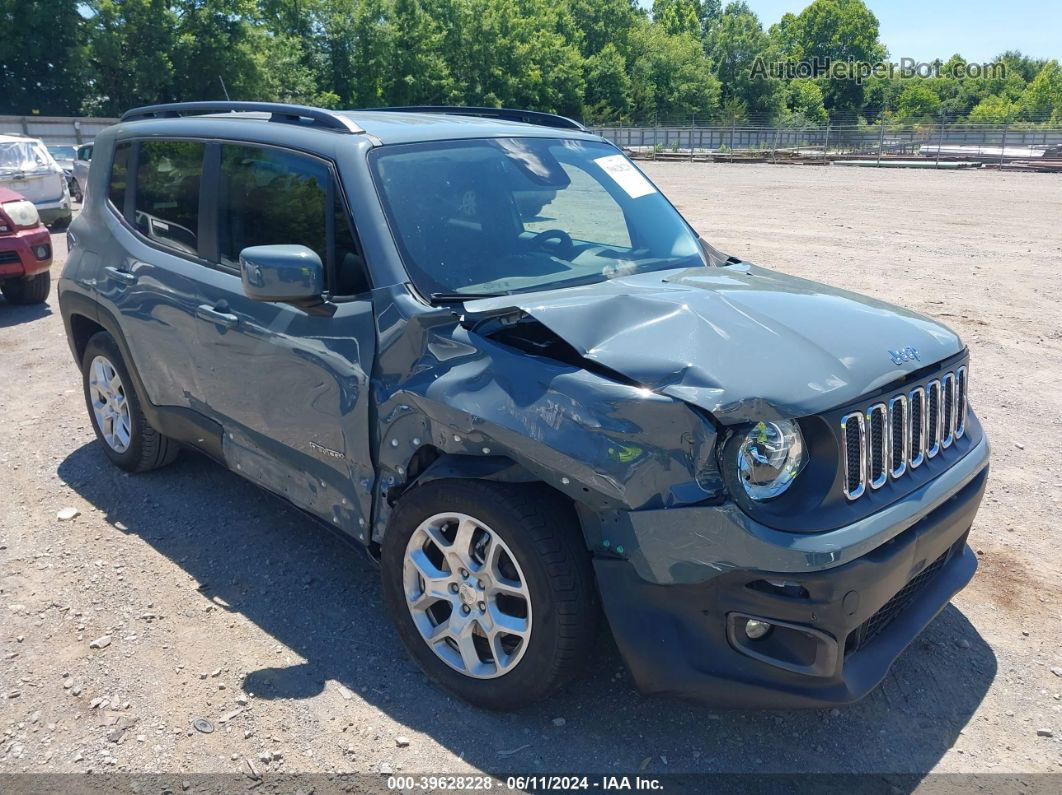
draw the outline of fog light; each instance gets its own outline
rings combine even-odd
[[[754,640],[762,639],[771,631],[771,624],[761,621],[753,619],[749,619],[745,625],[745,633],[749,639]]]
[[[41,245],[34,248],[35,256],[39,259],[45,259],[50,256],[50,251],[49,247],[45,245]]]

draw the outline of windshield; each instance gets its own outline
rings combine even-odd
[[[54,145],[47,147],[49,153],[56,159],[74,159],[76,154],[75,148],[72,146]]]
[[[13,142],[0,142],[0,171],[34,171],[47,168],[49,164],[49,158],[43,147],[35,141],[17,141]]]
[[[591,283],[638,272],[704,265],[703,253],[694,234],[675,210],[618,149],[603,142],[529,138],[512,138],[438,142],[380,148],[373,153],[372,168],[391,226],[414,284],[424,294],[505,294]]]

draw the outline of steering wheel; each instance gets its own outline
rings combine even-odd
[[[541,245],[548,240],[557,240],[560,244],[557,249],[557,255],[562,258],[570,261],[573,257],[575,253],[575,246],[571,237],[568,233],[560,229],[550,229],[537,233],[530,243],[532,246],[545,248]]]

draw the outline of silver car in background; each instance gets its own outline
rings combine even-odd
[[[93,143],[80,144],[76,149],[76,155],[73,165],[73,175],[76,182],[83,201],[84,194],[87,186],[89,171],[93,150]]]
[[[71,198],[65,172],[40,140],[19,135],[3,134],[0,138],[0,185],[20,193],[34,204],[42,221],[51,228],[66,228],[72,217]]]
[[[72,144],[51,144],[46,147],[48,152],[62,169],[66,177],[68,189],[73,201],[81,202],[82,198],[82,191],[74,175],[74,165],[78,148]]]

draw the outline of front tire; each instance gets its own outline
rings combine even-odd
[[[44,303],[50,294],[51,280],[50,271],[45,271],[30,277],[23,277],[4,281],[0,289],[7,300],[13,304],[28,305]]]
[[[114,338],[108,332],[98,332],[89,339],[82,358],[83,387],[91,423],[105,454],[117,467],[130,472],[144,472],[167,465],[175,459],[179,451],[177,443],[155,430],[148,422],[142,411],[140,398]]]
[[[384,603],[407,650],[429,678],[472,705],[493,710],[513,710],[546,697],[577,675],[592,649],[600,616],[589,557],[573,512],[554,493],[539,485],[519,485],[469,480],[439,480],[415,488],[400,500],[383,543],[381,557]]]

